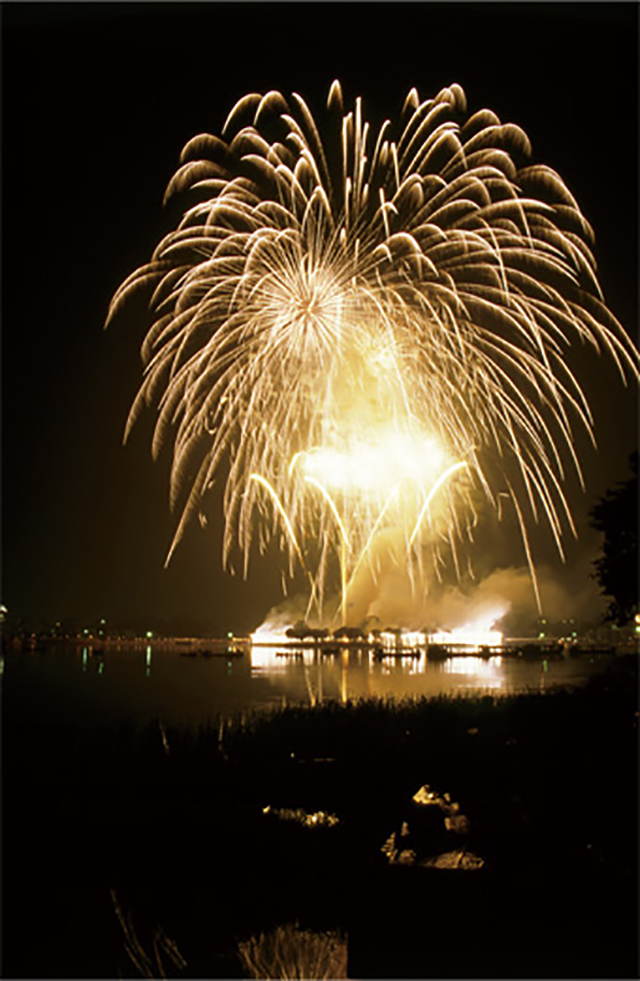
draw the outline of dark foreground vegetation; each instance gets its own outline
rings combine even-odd
[[[125,950],[124,920],[133,926],[141,947],[151,953],[155,927],[161,927],[160,962],[167,975],[187,978],[242,977],[241,945],[251,936],[297,921],[302,929],[348,936],[348,974],[355,978],[465,977],[610,978],[637,976],[638,712],[637,657],[620,659],[583,689],[495,699],[486,697],[391,703],[328,704],[236,720],[196,733],[155,725],[139,732],[132,723],[113,730],[26,724],[17,702],[4,705],[4,804],[3,975],[9,978],[108,978],[141,976]],[[469,871],[390,866],[380,848],[401,822],[412,796],[425,783],[459,802],[470,823],[468,847],[486,861],[483,868]],[[277,817],[277,810],[318,812],[338,818],[310,827]],[[165,956],[164,939],[175,941],[181,957]]]

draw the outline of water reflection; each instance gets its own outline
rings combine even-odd
[[[250,709],[286,704],[319,705],[331,701],[344,703],[371,697],[389,699],[432,697],[489,691],[493,696],[524,691],[548,691],[559,685],[579,684],[608,664],[608,658],[521,658],[510,656],[467,654],[432,660],[422,651],[415,657],[365,646],[337,645],[331,648],[268,646],[229,647],[228,642],[209,642],[187,656],[183,649],[150,641],[139,647],[49,645],[35,651],[10,649],[4,652],[5,694],[21,686],[28,713],[58,716],[68,709],[93,718],[131,718],[143,724],[161,718],[168,724],[206,725],[217,722],[220,715],[233,716]]]
[[[459,675],[463,679],[467,679],[471,687],[480,687],[492,689],[504,689],[506,685],[506,678],[502,672],[502,656],[486,658],[469,655],[467,656],[455,656],[448,659],[437,666],[445,674]]]
[[[350,699],[374,696],[385,697],[432,696],[454,691],[459,692],[490,691],[497,694],[525,690],[540,690],[549,685],[573,682],[580,673],[572,661],[539,659],[526,661],[513,657],[461,654],[430,660],[424,651],[382,652],[375,648],[350,646],[333,647],[293,646],[253,646],[248,653],[252,677],[265,679],[286,689],[288,696],[304,693],[309,704],[316,705],[326,697],[346,702]]]
[[[313,649],[306,649],[290,648],[284,650],[277,646],[265,646],[261,647],[253,646],[250,652],[251,665],[252,671],[261,672],[267,671],[272,674],[283,673],[288,670],[291,661],[299,661],[303,663],[312,664],[316,655]]]
[[[99,648],[95,648],[90,645],[83,646],[81,656],[81,667],[82,673],[87,674],[90,661],[90,657],[94,659],[94,669],[93,674],[99,676],[103,675],[105,671],[105,662],[103,649]]]

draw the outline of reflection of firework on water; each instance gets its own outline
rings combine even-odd
[[[573,525],[562,487],[566,459],[579,471],[572,430],[576,423],[591,431],[589,406],[566,361],[567,347],[577,339],[609,354],[622,371],[636,372],[636,355],[621,328],[602,302],[590,247],[593,233],[560,177],[547,167],[525,163],[531,149],[524,131],[485,110],[468,115],[463,90],[455,84],[425,102],[411,90],[395,141],[388,120],[375,134],[363,115],[361,100],[345,115],[338,82],[328,96],[336,130],[322,135],[302,98],[251,94],[240,100],[227,118],[223,139],[204,134],[189,141],[166,194],[188,193],[188,206],[178,228],[162,239],[149,264],[133,273],[113,298],[111,317],[138,287],[153,288],[154,323],[142,348],[147,373],[128,421],[130,426],[146,402],[160,406],[152,449],[173,437],[172,504],[184,501],[173,549],[216,478],[224,474],[225,562],[238,541],[246,568],[253,539],[262,551],[274,537],[306,568],[318,607],[327,586],[326,571],[332,555],[339,558],[344,593],[364,561],[375,562],[376,544],[392,528],[399,563],[419,568],[426,543],[438,572],[444,544],[457,562],[456,541],[470,532],[480,494],[495,505],[502,494],[511,499],[530,559],[525,526],[543,515],[560,549],[562,529]]]

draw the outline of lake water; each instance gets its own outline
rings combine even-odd
[[[291,704],[315,705],[331,699],[344,701],[371,697],[398,698],[486,692],[496,695],[525,691],[545,691],[557,686],[582,684],[611,661],[610,656],[603,656],[524,661],[513,657],[453,657],[439,663],[420,658],[376,661],[367,650],[348,649],[327,657],[311,650],[283,656],[281,648],[255,647],[239,656],[225,655],[225,645],[216,648],[220,656],[187,657],[176,648],[171,649],[151,643],[136,649],[106,648],[100,653],[88,646],[53,645],[33,650],[10,649],[4,652],[2,681],[4,706],[20,724],[66,721],[88,726],[129,720],[140,726],[160,718],[165,724],[195,727],[248,710]]]

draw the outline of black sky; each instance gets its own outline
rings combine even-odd
[[[145,260],[169,224],[160,202],[183,145],[196,132],[219,132],[233,102],[248,91],[299,91],[319,113],[332,79],[340,78],[347,101],[362,94],[366,113],[376,122],[396,115],[412,85],[425,97],[456,80],[464,86],[471,109],[487,106],[528,132],[536,159],[559,170],[595,229],[601,280],[610,307],[635,337],[637,320],[637,5],[633,3],[472,3],[189,4],[9,3],[2,4],[3,88],[3,601],[15,616],[150,619],[192,618],[213,630],[252,628],[280,597],[279,577],[263,562],[248,585],[220,573],[220,534],[192,529],[169,570],[162,569],[174,522],[168,511],[167,460],[150,463],[150,417],[139,426],[127,448],[122,446],[123,425],[140,378],[139,348],[145,329],[144,317],[123,319],[106,333],[102,329],[110,296],[125,276]],[[585,370],[601,451],[584,453],[588,493],[577,502],[576,515],[583,531],[588,507],[608,487],[627,476],[627,458],[637,444],[635,393],[625,393],[609,367],[592,359]],[[592,547],[594,537],[585,531],[582,548]]]

